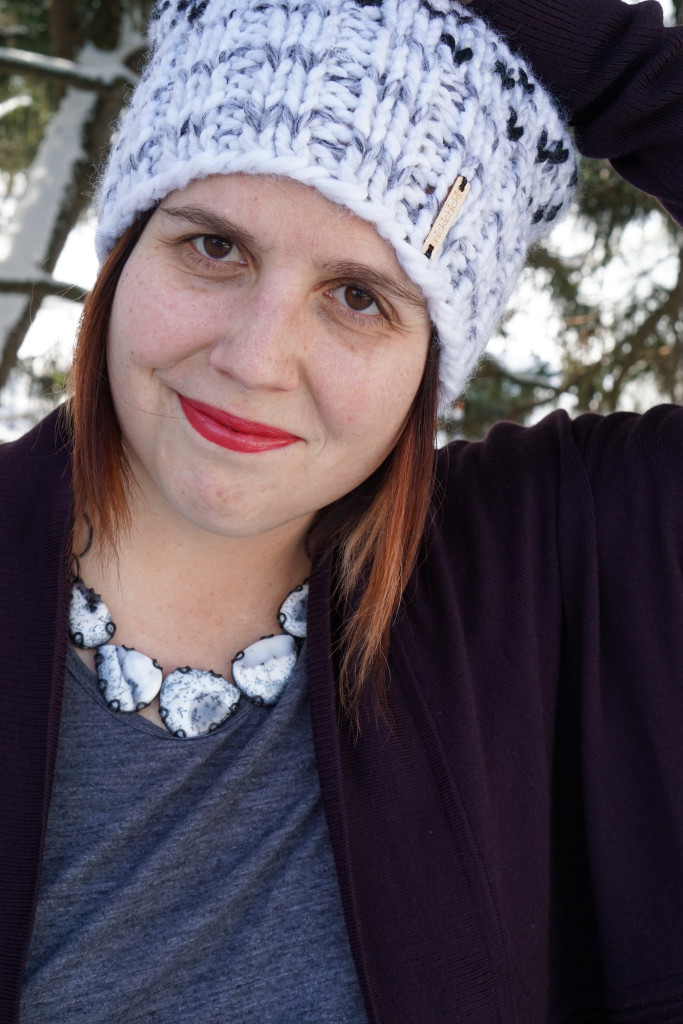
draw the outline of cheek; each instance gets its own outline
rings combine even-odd
[[[427,348],[411,344],[406,350],[389,353],[384,349],[380,352],[357,355],[352,353],[334,353],[326,357],[323,365],[319,365],[313,385],[327,428],[332,436],[341,440],[360,438],[385,454],[393,445],[407,416],[422,379]]]
[[[110,366],[152,369],[172,365],[184,354],[192,337],[201,336],[201,321],[205,314],[202,309],[192,310],[180,293],[178,287],[148,266],[147,261],[141,258],[136,260],[134,253],[123,272],[113,301],[109,340],[109,352]]]
[[[109,370],[114,379],[123,377],[130,367],[145,360],[146,343],[155,335],[153,329],[156,319],[150,297],[155,294],[144,287],[144,279],[136,273],[137,262],[133,256],[124,269],[115,294],[110,323],[108,351]]]

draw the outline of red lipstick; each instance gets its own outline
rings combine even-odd
[[[301,438],[273,427],[240,418],[204,403],[179,395],[180,404],[189,423],[202,437],[220,446],[237,452],[254,453],[285,447],[302,439]]]

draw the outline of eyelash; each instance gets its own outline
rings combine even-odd
[[[326,294],[330,294],[340,288],[353,288],[363,292],[366,295],[375,303],[379,312],[375,314],[366,314],[354,311],[340,303],[341,307],[346,315],[350,317],[357,322],[366,326],[381,318],[382,322],[387,322],[390,318],[385,309],[383,304],[373,291],[361,286],[355,281],[340,281],[331,288],[327,289]]]
[[[199,264],[206,267],[214,268],[218,266],[225,266],[231,264],[242,265],[242,260],[238,261],[223,261],[219,259],[212,259],[203,255],[196,247],[194,243],[199,239],[217,239],[223,242],[234,246],[243,259],[241,251],[236,243],[217,235],[212,235],[207,233],[202,235],[192,235],[181,240],[188,247],[187,251],[190,259]]]
[[[215,269],[216,267],[231,266],[243,266],[242,261],[243,257],[237,243],[217,235],[204,234],[200,235],[194,234],[181,240],[186,248],[186,255],[194,263],[204,268]],[[376,319],[380,319],[385,323],[391,320],[385,309],[384,304],[373,291],[360,285],[357,281],[348,280],[335,283],[333,287],[327,289],[324,294],[328,295],[340,288],[354,288],[366,294],[376,305],[379,311],[377,314],[365,314],[354,311],[340,303],[340,307],[344,310],[344,315],[366,327],[373,324]],[[233,244],[242,257],[239,261],[222,261],[218,259],[212,259],[199,252],[194,243],[197,239],[216,238],[223,242]]]

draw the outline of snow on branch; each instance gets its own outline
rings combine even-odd
[[[26,191],[18,202],[13,218],[0,240],[0,262],[4,257],[13,267],[13,273],[20,277],[34,275],[36,268],[41,266],[49,253],[52,235],[74,179],[76,166],[86,158],[83,146],[83,137],[86,125],[95,110],[95,97],[90,93],[70,89],[63,98],[57,111],[48,124],[33,162],[28,171]]]
[[[49,262],[54,240],[60,229],[60,218],[67,205],[76,180],[77,168],[87,157],[84,148],[84,134],[97,106],[97,94],[69,88],[63,98],[57,111],[48,124],[33,162],[28,170],[26,190],[18,201],[11,221],[0,237],[0,263],[7,281],[10,277],[18,282],[43,281],[39,288],[22,287],[12,295],[0,288],[0,384],[4,382],[16,357],[16,353],[31,320],[45,295],[51,293],[44,279],[50,276],[43,268]]]
[[[147,43],[128,14],[123,16],[116,49],[103,51],[87,40],[75,61],[45,56],[21,49],[0,47],[0,72],[47,76],[61,81],[68,87],[55,114],[50,119],[35,157],[26,174],[26,189],[18,198],[11,220],[0,236],[0,386],[4,386],[20,346],[43,299],[54,295],[82,302],[86,289],[53,279],[51,274],[68,231],[87,202],[87,170],[103,142],[101,128],[113,120],[128,87],[136,84],[137,76],[128,68],[141,60]],[[13,109],[25,102],[21,96],[10,99]],[[0,104],[0,118],[11,111],[6,104]],[[101,122],[98,127],[96,114],[99,110]]]
[[[65,83],[85,90],[106,91],[117,85],[135,85],[137,76],[121,63],[110,64],[104,61],[99,67],[85,66],[81,63],[62,58],[47,56],[30,51],[7,47],[0,47],[0,72],[29,75],[34,74],[57,78]]]
[[[31,97],[25,93],[8,99],[0,103],[0,119],[12,113],[16,110],[25,107],[31,106],[33,101]]]

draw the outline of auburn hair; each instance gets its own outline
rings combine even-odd
[[[434,484],[438,375],[438,338],[433,330],[421,383],[396,445],[381,467],[363,484],[316,515],[307,539],[309,553],[313,559],[335,549],[334,600],[343,621],[338,652],[340,704],[355,724],[359,725],[360,699],[369,686],[375,710],[381,712],[385,702],[387,679],[387,657],[390,628],[423,541]],[[86,512],[101,545],[115,553],[118,535],[130,527],[130,490],[133,484],[112,399],[107,366],[107,347],[112,304],[121,273],[153,211],[146,212],[121,236],[103,265],[94,286],[85,302],[69,382],[68,414],[73,441],[74,504],[75,522]]]

